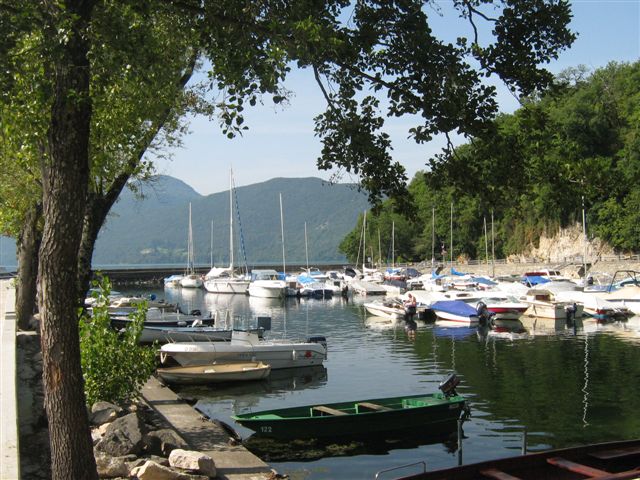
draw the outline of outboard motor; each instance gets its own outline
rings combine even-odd
[[[195,316],[200,316],[202,315],[200,310],[199,309],[195,309],[190,311],[190,315]]]
[[[495,313],[496,312],[490,312],[487,308],[486,304],[483,302],[479,302],[476,306],[476,311],[478,315],[479,319],[481,323],[488,323],[488,322]]]
[[[457,395],[455,388],[460,384],[460,380],[455,373],[452,373],[443,381],[439,384],[439,389],[443,392],[446,397]]]
[[[576,303],[571,304],[573,305],[569,305],[565,306],[566,319],[567,325],[571,326],[574,323],[577,310],[577,306]]]
[[[322,335],[313,335],[315,336],[310,336],[306,339],[307,343],[316,343],[320,344],[324,347],[325,351],[325,358],[327,358],[328,347],[326,337]]]

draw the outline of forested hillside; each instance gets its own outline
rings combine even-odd
[[[453,257],[483,258],[485,251],[485,230],[491,247],[491,217],[493,221],[496,258],[502,258],[535,248],[541,235],[551,236],[561,228],[580,222],[585,211],[588,237],[597,237],[619,251],[640,251],[640,65],[640,61],[632,64],[611,64],[590,74],[581,67],[565,72],[557,79],[557,85],[547,93],[530,98],[513,114],[500,115],[486,134],[430,161],[428,170],[415,176],[410,187],[417,213],[413,219],[393,213],[390,202],[384,204],[379,214],[367,216],[367,245],[373,245],[377,258],[378,230],[389,245],[391,225],[395,223],[395,251],[408,260],[431,259],[433,246],[438,260],[444,248],[448,259],[453,237]],[[362,226],[362,218],[341,244],[341,250],[354,260],[358,255]],[[383,257],[389,247],[382,246]]]
[[[317,178],[277,178],[262,183],[236,188],[234,226],[236,242],[235,264],[242,264],[244,259],[239,246],[244,243],[248,265],[282,262],[282,248],[279,198],[282,193],[285,234],[285,254],[287,263],[306,263],[304,230],[306,221],[309,258],[310,262],[339,262],[344,260],[337,247],[343,237],[355,223],[359,213],[368,208],[367,196],[352,185],[342,184],[331,185]],[[100,234],[93,260],[94,265],[115,264],[186,263],[189,201],[192,205],[192,220],[196,263],[209,265],[211,257],[211,224],[213,220],[213,258],[216,265],[226,265],[229,261],[229,191],[203,196],[182,182],[172,177],[158,176],[151,182],[141,186],[142,199],[135,197],[130,190],[125,191],[114,208]]]

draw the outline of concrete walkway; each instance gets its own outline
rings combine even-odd
[[[17,401],[16,390],[16,329],[15,306],[15,291],[10,280],[0,280],[0,480],[16,480],[20,478],[20,465],[18,435]]]
[[[143,387],[142,396],[146,402],[160,414],[180,435],[193,449],[205,453],[213,458],[217,469],[217,478],[232,480],[264,480],[273,476],[273,472],[268,465],[247,450],[244,446],[231,444],[229,435],[221,426],[208,420],[189,405],[177,397],[174,392],[160,383],[156,378],[152,377]]]

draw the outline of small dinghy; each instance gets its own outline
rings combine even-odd
[[[158,368],[157,372],[161,379],[167,383],[189,385],[216,383],[260,380],[269,376],[271,369],[270,365],[259,362],[240,362],[236,363],[214,364],[194,366],[182,366],[166,368]]]

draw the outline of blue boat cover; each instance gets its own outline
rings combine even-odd
[[[480,284],[488,285],[490,286],[497,285],[497,282],[495,282],[487,278],[483,277],[474,277],[473,280]]]
[[[451,274],[453,275],[460,276],[464,276],[469,274],[461,272],[460,272],[456,270],[454,269],[456,268],[451,267]]]
[[[533,286],[546,283],[550,281],[548,278],[540,276],[523,276],[522,279],[522,283],[530,287]]]
[[[440,311],[462,316],[466,316],[477,315],[476,309],[467,303],[459,300],[448,300],[444,301],[437,301],[431,304],[430,308],[433,310]]]

